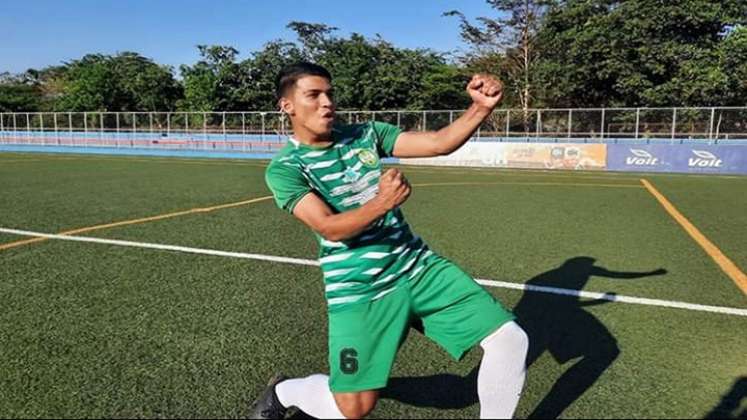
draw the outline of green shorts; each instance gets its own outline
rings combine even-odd
[[[458,360],[470,349],[505,323],[515,318],[470,276],[453,263],[435,254],[429,256],[424,269],[416,276],[392,292],[378,300],[347,306],[341,309],[329,312],[329,347],[330,387],[333,392],[354,392],[377,389],[385,387],[397,352],[412,325],[421,322],[424,334],[441,346],[453,357]]]

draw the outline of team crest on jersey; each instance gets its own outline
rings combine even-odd
[[[378,158],[371,150],[365,149],[359,152],[358,155],[359,160],[366,166],[370,168],[375,168],[378,163]]]

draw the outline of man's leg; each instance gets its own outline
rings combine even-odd
[[[404,286],[377,299],[330,310],[328,314],[329,328],[329,357],[330,377],[318,374],[303,378],[278,380],[276,387],[272,382],[260,401],[270,401],[259,406],[272,407],[273,395],[281,410],[270,410],[263,408],[267,413],[278,412],[277,416],[284,415],[285,408],[295,406],[311,415],[322,418],[358,418],[366,415],[373,409],[378,399],[378,389],[385,387],[399,346],[406,336],[409,327],[410,315],[409,296]],[[262,410],[254,410],[261,414]]]
[[[275,390],[279,401],[284,407],[297,407],[313,417],[320,418],[341,419],[345,417],[337,405],[328,383],[329,379],[328,375],[316,374],[303,378],[289,379],[278,383]]]
[[[295,407],[316,418],[342,419],[349,418],[362,418],[372,411],[378,400],[378,390],[343,393],[332,393],[328,384],[329,376],[321,374],[315,374],[304,378],[284,379],[275,377],[271,382],[262,397],[255,403],[250,418],[257,419],[273,419],[284,418],[288,408]]]
[[[508,311],[471,277],[453,263],[437,255],[433,255],[424,264],[424,268],[411,282],[414,313],[423,320],[424,334],[439,344],[455,359],[459,359],[470,349],[479,343],[485,351],[478,375],[478,394],[481,406],[481,417],[511,417],[517,405],[524,381],[526,368],[525,362],[528,346],[528,340],[523,330],[513,322],[514,315]]]
[[[478,375],[478,394],[480,402],[480,418],[511,418],[518,403],[526,376],[526,358],[529,342],[526,333],[514,322],[509,322],[484,339],[480,343],[484,353]]]

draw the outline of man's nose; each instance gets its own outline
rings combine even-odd
[[[334,107],[334,102],[330,96],[326,94],[321,94],[320,97],[320,102],[321,106],[332,108]]]

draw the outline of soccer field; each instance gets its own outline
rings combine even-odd
[[[264,161],[28,154],[0,153],[0,373],[0,417],[245,417],[251,402],[277,370],[294,377],[327,371],[326,308],[313,235],[295,219],[276,208],[264,183]],[[412,228],[437,252],[459,264],[516,314],[530,336],[530,367],[516,417],[684,418],[747,417],[747,297],[740,286],[747,264],[747,177],[500,170],[399,166],[413,184],[413,195],[403,208]],[[481,352],[477,348],[459,362],[414,330],[398,355],[389,386],[371,417],[454,418],[478,416],[476,374]],[[683,217],[703,236],[697,242],[681,225]],[[728,258],[733,266],[716,264],[714,251]],[[680,220],[664,207],[654,192],[671,204]],[[38,234],[64,234],[47,239]]]

